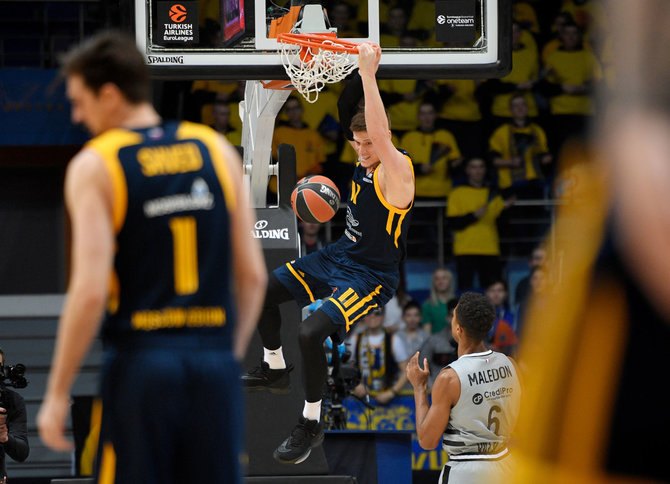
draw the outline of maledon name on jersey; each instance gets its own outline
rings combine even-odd
[[[448,453],[450,461],[495,460],[504,457],[508,452],[507,443],[518,417],[521,389],[515,366],[505,354],[489,351],[464,355],[447,367],[454,369],[461,383],[461,393],[457,404],[452,408],[448,424],[443,437],[443,449]]]
[[[378,167],[367,175],[366,169],[358,163],[354,171],[347,208],[346,228],[343,235],[336,243],[352,260],[381,271],[397,271],[399,263],[406,257],[406,243],[412,205],[405,209],[398,209],[387,202],[381,191],[378,178],[379,172]],[[399,150],[405,157],[411,168],[411,159],[406,152]]]
[[[232,273],[229,212],[235,209],[235,188],[220,149],[218,135],[211,128],[187,122],[170,122],[157,126],[139,130],[117,129],[108,131],[90,141],[85,147],[96,152],[102,159],[111,178],[114,195],[113,219],[117,245],[108,311],[102,329],[103,340],[114,342],[125,342],[158,334],[177,333],[184,335],[216,333],[221,346],[230,348],[232,339],[231,324],[235,318],[230,279],[220,275]]]

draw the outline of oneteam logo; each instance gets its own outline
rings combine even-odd
[[[451,28],[458,27],[471,27],[475,25],[475,20],[474,16],[470,15],[461,15],[447,16],[444,18],[441,14],[437,19],[438,23],[443,24],[446,22]],[[440,17],[445,19],[441,23],[440,21]]]
[[[472,400],[473,404],[478,405],[479,405],[483,402],[483,398],[482,394],[478,393],[477,393],[473,395]]]
[[[251,235],[255,238],[259,239],[282,240],[290,240],[289,229],[286,227],[275,229],[268,229],[268,220],[258,220],[254,225],[254,230],[252,230]]]

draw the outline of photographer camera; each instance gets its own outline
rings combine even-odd
[[[327,338],[325,343],[328,366],[328,373],[324,391],[323,420],[326,430],[344,430],[347,426],[347,411],[343,404],[344,398],[352,396],[369,408],[374,408],[360,396],[353,393],[361,381],[361,371],[356,367],[347,363],[351,355],[345,348],[344,342],[334,348],[331,338]]]
[[[27,417],[25,403],[22,397],[17,393],[7,389],[7,385],[16,388],[24,388],[27,384],[24,374],[26,368],[20,364],[4,367],[5,360],[4,353],[0,347],[0,484],[6,484],[7,480],[5,460],[5,454],[18,462],[23,462],[29,455],[29,445],[27,435]]]

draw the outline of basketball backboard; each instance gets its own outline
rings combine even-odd
[[[158,0],[134,0],[135,29],[138,46],[145,54],[153,77],[168,79],[267,80],[287,78],[278,53],[275,30],[294,26],[295,18],[302,19],[302,4],[322,6],[323,26],[309,24],[306,31],[337,30],[338,37],[357,42],[368,40],[380,43],[383,53],[378,74],[380,78],[407,79],[503,77],[511,68],[511,0],[416,0],[410,9],[399,9],[386,0],[335,1],[225,0],[172,1]]]

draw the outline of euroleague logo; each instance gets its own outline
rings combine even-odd
[[[186,18],[187,14],[187,10],[183,5],[179,4],[175,4],[170,8],[169,15],[170,19],[175,23],[179,23],[183,22]]]

